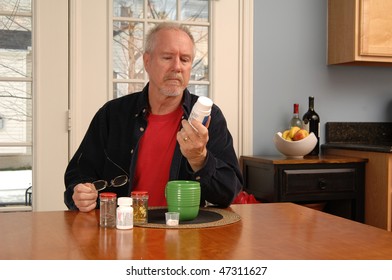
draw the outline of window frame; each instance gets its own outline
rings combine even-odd
[[[26,66],[30,63],[31,65],[26,68],[26,76],[22,77],[16,77],[4,75],[0,77],[0,83],[25,83],[26,96],[30,91],[31,101],[26,101],[26,109],[31,113],[31,121],[26,120],[23,128],[21,129],[25,130],[24,141],[0,141],[0,148],[16,148],[16,151],[5,152],[0,154],[0,158],[4,162],[16,161],[18,165],[25,165],[26,169],[21,166],[12,166],[10,170],[2,169],[4,168],[2,164],[0,164],[0,173],[4,171],[31,171],[31,183],[26,186],[26,190],[24,191],[26,198],[23,203],[17,204],[8,204],[3,207],[0,207],[0,211],[20,210],[27,211],[32,210],[31,199],[27,201],[27,190],[31,189],[33,176],[32,177],[33,161],[33,116],[34,112],[33,103],[34,92],[33,85],[34,87],[33,79],[34,69],[33,40],[34,30],[33,3],[30,3],[30,12],[22,11],[0,11],[0,16],[13,17],[24,17],[29,18],[31,31],[31,47],[26,49],[25,60]],[[2,121],[2,129],[6,129],[8,128],[3,126],[8,125],[3,115],[1,115]],[[16,190],[23,191],[21,188]]]
[[[108,32],[109,36],[108,41],[108,66],[112,73],[114,73],[113,68],[113,35],[113,24],[115,21],[136,22],[143,24],[143,38],[147,36],[148,29],[145,27],[149,25],[147,24],[164,22],[166,20],[147,18],[147,1],[144,1],[144,18],[139,18],[117,17],[113,16],[113,0],[110,0],[108,6]],[[197,26],[208,27],[208,80],[204,81],[190,80],[188,85],[195,86],[193,85],[207,86],[207,90],[209,98],[213,98],[211,91],[211,87],[213,75],[212,76],[213,67],[212,62],[211,51],[213,47],[211,20],[213,12],[213,1],[208,1],[209,8],[208,20],[207,22],[197,21],[188,21],[180,19],[180,12],[176,12],[176,18],[175,22],[189,26]],[[113,85],[108,90],[108,100],[115,98],[113,90],[116,83],[128,83],[141,84],[145,85],[148,81],[148,75],[145,70],[143,79],[119,79],[113,78],[113,74],[109,76],[109,85]],[[177,0],[177,11],[179,11],[183,0]],[[143,40],[143,46],[144,44],[144,39]]]

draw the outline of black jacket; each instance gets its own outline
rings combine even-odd
[[[128,95],[107,102],[95,115],[77,151],[69,163],[65,173],[65,186],[64,201],[67,207],[73,210],[77,209],[72,199],[73,187],[79,183],[90,182],[100,179],[110,182],[114,178],[125,173],[129,174],[131,179],[128,185],[121,187],[104,189],[116,193],[118,197],[129,196],[132,189],[132,180],[135,171],[139,141],[147,126],[146,116],[148,105],[148,85],[140,92]],[[171,165],[169,180],[198,180],[201,185],[201,206],[207,201],[220,207],[225,207],[229,206],[242,187],[243,181],[238,162],[233,146],[232,136],[228,130],[226,121],[220,109],[214,104],[211,113],[211,121],[209,127],[209,140],[207,144],[207,160],[205,166],[197,172],[193,172],[186,159],[181,153],[177,142]],[[198,96],[191,94],[185,89],[183,97],[183,105],[184,114],[183,118],[187,119],[193,105],[197,100]]]

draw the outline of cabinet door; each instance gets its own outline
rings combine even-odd
[[[371,65],[375,65],[392,66],[392,0],[328,0],[328,64]]]
[[[362,0],[360,7],[360,46],[359,50],[361,55],[370,56],[388,56],[392,57],[392,1],[386,0]]]

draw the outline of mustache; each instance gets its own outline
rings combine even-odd
[[[183,82],[183,78],[181,74],[173,73],[175,74],[169,74],[165,76],[164,77],[164,81],[168,80],[172,80],[174,79],[179,80],[182,84]]]

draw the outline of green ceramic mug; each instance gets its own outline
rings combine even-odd
[[[180,212],[180,221],[192,220],[196,218],[199,212],[201,192],[200,183],[196,181],[178,180],[173,181],[169,181],[166,186],[165,193],[168,209],[169,212]]]

